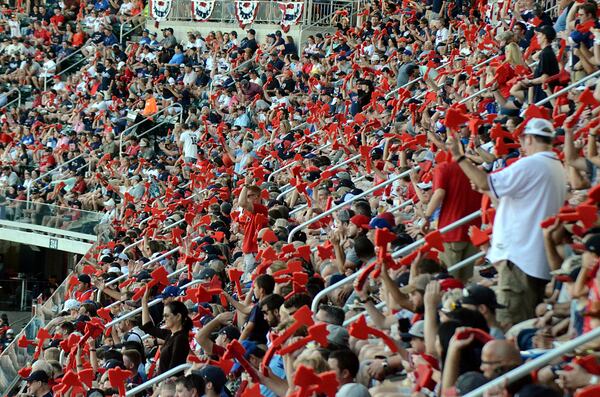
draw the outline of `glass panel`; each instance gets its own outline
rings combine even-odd
[[[20,333],[15,335],[14,339],[0,354],[0,393],[5,396],[17,383],[20,379],[17,372],[22,368],[29,366],[33,360],[35,348],[31,346],[27,348],[22,348],[17,346],[17,340],[24,334],[28,340],[34,340],[39,330],[57,314],[63,302],[69,275],[46,302],[40,305],[36,305],[34,311],[34,315]]]
[[[0,196],[0,220],[5,220],[28,224],[32,224],[52,228],[91,235],[96,235],[94,228],[98,223],[102,217],[103,213],[82,210],[75,208],[63,207],[50,204],[23,201],[10,199]]]

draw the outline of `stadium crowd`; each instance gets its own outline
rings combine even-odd
[[[278,31],[258,40],[253,29],[202,35],[192,32],[179,41],[168,26],[158,35],[145,29],[138,41],[121,43],[113,27],[140,17],[142,3],[99,0],[84,6],[65,1],[50,8],[32,4],[28,14],[3,6],[3,41],[0,47],[4,104],[11,86],[30,86],[32,98],[21,106],[2,108],[0,130],[1,186],[6,218],[91,232],[89,225],[77,222],[78,209],[103,213],[95,229],[101,241],[85,256],[68,279],[64,305],[31,342],[22,334],[13,344],[35,350],[35,361],[21,370],[23,395],[40,397],[71,394],[98,397],[119,394],[188,362],[191,366],[136,394],[161,396],[461,396],[501,376],[533,357],[600,326],[600,231],[597,222],[600,109],[600,27],[597,2],[562,0],[550,10],[531,0],[497,3],[387,1],[366,3],[356,27],[342,10],[333,19],[335,34],[317,34],[298,44]],[[487,395],[529,396],[598,395],[600,342],[596,339],[573,353]],[[85,61],[67,74],[61,61],[79,50]],[[70,217],[61,216],[44,204],[54,204],[73,211]],[[315,304],[320,292],[330,285],[340,285]],[[479,214],[458,225],[454,223],[479,210]]]

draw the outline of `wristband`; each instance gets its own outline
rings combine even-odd
[[[596,375],[592,375],[594,376],[591,376],[589,383],[591,385],[598,384],[598,383],[600,379],[600,377]]]
[[[468,159],[467,158],[465,155],[461,155],[457,160],[456,158],[456,163],[458,164],[464,160]]]

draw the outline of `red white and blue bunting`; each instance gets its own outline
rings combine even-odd
[[[296,25],[302,16],[304,7],[304,1],[292,1],[290,2],[278,2],[279,9],[282,13],[282,18],[280,23],[283,31],[287,33],[292,25]]]
[[[215,0],[192,0],[192,11],[193,19],[200,22],[208,20],[212,14],[213,10],[214,10]]]
[[[240,28],[244,29],[246,26],[251,25],[254,21],[258,7],[258,1],[235,1],[235,12]]]
[[[166,20],[171,11],[172,5],[172,0],[150,0],[150,14],[153,19],[158,22],[161,22]]]

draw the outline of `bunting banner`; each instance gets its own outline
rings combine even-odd
[[[244,29],[247,26],[253,23],[255,18],[258,7],[258,1],[235,1],[235,9],[236,17],[238,21],[240,28]]]
[[[283,31],[287,33],[292,25],[296,25],[300,19],[303,13],[304,5],[304,1],[295,1],[291,2],[278,2],[279,9],[282,13],[282,16],[280,24]]]
[[[155,21],[160,22],[165,21],[170,13],[172,6],[172,0],[150,0],[150,10],[151,16]]]
[[[214,9],[215,1],[213,0],[192,0],[192,11],[193,19],[200,22],[207,21],[211,16]]]

